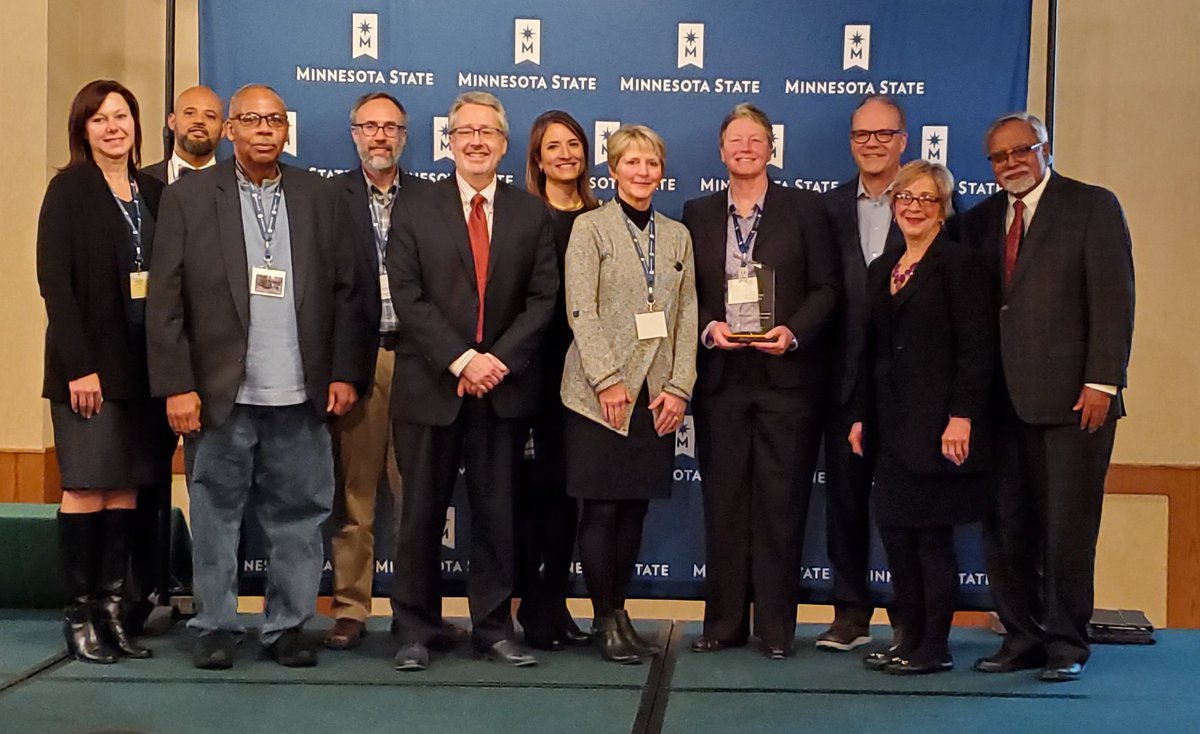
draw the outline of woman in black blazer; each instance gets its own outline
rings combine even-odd
[[[855,397],[859,417],[848,436],[854,452],[861,455],[864,438],[877,442],[878,454],[872,503],[891,571],[895,597],[893,618],[901,629],[897,646],[887,652],[870,655],[863,661],[870,668],[900,675],[941,672],[953,668],[947,640],[959,589],[953,543],[953,526],[981,519],[986,506],[989,453],[987,399],[993,372],[994,332],[989,286],[978,252],[954,242],[941,232],[949,211],[954,179],[944,166],[916,160],[902,168],[892,189],[893,212],[907,247],[885,253],[869,267],[870,326],[863,374],[874,375],[867,389]]]
[[[566,493],[564,429],[565,414],[559,391],[566,353],[573,338],[566,316],[565,286],[560,284],[557,307],[544,335],[540,352],[543,382],[539,406],[532,425],[533,461],[524,463],[525,474],[517,487],[516,514],[518,550],[518,588],[521,598],[517,614],[527,642],[536,649],[558,650],[567,645],[590,645],[591,637],[581,631],[571,616],[566,604],[578,517],[577,501]],[[536,117],[531,129],[526,168],[526,189],[546,202],[553,223],[558,269],[561,278],[568,241],[576,218],[598,207],[588,177],[589,141],[580,123],[564,110],[550,110]]]
[[[99,80],[84,86],[73,101],[68,122],[71,162],[50,181],[38,219],[37,274],[48,317],[43,394],[50,402],[56,449],[64,491],[58,519],[61,556],[71,597],[65,610],[64,631],[69,651],[80,661],[114,663],[119,656],[149,657],[151,653],[127,634],[122,617],[130,532],[139,488],[152,484],[168,464],[175,445],[162,402],[150,399],[147,375],[144,308],[155,216],[164,184],[139,173],[141,134],[138,103],[130,91],[115,81]]]

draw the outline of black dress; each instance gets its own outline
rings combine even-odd
[[[166,421],[164,400],[151,398],[146,377],[145,299],[131,299],[128,273],[135,271],[135,241],[100,171],[80,167],[58,174],[70,183],[58,182],[46,196],[39,226],[39,275],[48,310],[47,360],[61,361],[56,349],[62,324],[51,301],[61,300],[63,283],[58,280],[76,271],[78,280],[67,284],[81,308],[86,301],[80,291],[95,299],[97,292],[108,293],[104,302],[121,306],[107,314],[114,323],[106,324],[128,347],[127,363],[134,366],[135,375],[117,365],[97,367],[104,399],[99,413],[87,420],[73,411],[60,386],[51,376],[52,366],[48,366],[45,392],[51,401],[51,417],[62,486],[70,490],[139,488],[160,480],[177,440]],[[143,270],[148,272],[155,227],[155,211],[161,185],[138,176],[139,195],[135,201],[121,203],[132,220],[141,217]],[[70,217],[72,208],[84,202],[93,208],[90,213],[107,219],[94,232],[48,223],[51,218]],[[74,238],[89,238],[88,246],[111,250],[88,253],[86,262],[79,262]],[[85,334],[85,340],[113,340],[113,333]]]
[[[875,482],[871,498],[876,521],[880,528],[925,528],[950,526],[982,520],[990,498],[990,439],[988,401],[995,352],[993,318],[983,266],[975,251],[941,236],[930,247],[908,283],[893,296],[889,291],[890,272],[904,250],[887,253],[871,264],[868,280],[872,305],[867,359],[873,376],[867,439],[878,447]],[[942,456],[940,437],[951,415],[972,419],[969,460],[958,468]]]

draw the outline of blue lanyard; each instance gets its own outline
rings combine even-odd
[[[140,196],[136,181],[130,177],[129,181],[134,212],[132,217],[122,201],[116,194],[110,190],[128,226],[134,241],[135,249],[135,266],[137,271],[141,272],[143,264],[142,249],[142,229],[143,221],[141,213]]]
[[[271,251],[271,245],[275,232],[279,207],[282,194],[282,181],[276,184],[273,196],[269,218],[265,215],[262,199],[262,187],[255,185],[247,176],[247,182],[249,186],[253,205],[260,233],[264,241],[264,261],[269,269],[272,260]]]
[[[384,214],[389,213],[388,219],[390,223],[390,209],[400,186],[399,175],[397,175],[397,181],[387,192],[383,192],[383,201],[374,192],[379,190],[368,183],[369,208],[372,220],[374,238],[379,257],[380,271],[381,275],[385,272],[384,261],[387,239],[388,222],[384,222]]]
[[[656,235],[656,213],[652,213],[648,224],[648,254],[642,249],[635,227],[628,217],[624,215],[624,220],[632,240],[638,257],[641,263],[645,278],[647,289],[647,304],[654,304],[654,286],[656,278],[655,269]]]
[[[744,237],[741,228],[742,217],[737,213],[736,209],[732,204],[730,207],[730,214],[734,221],[734,230],[737,246],[743,258],[741,258],[743,265],[747,264],[749,253],[755,241],[761,218],[762,210],[756,203],[755,208],[755,215],[750,233]]]

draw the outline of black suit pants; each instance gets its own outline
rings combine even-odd
[[[465,467],[471,523],[467,588],[475,646],[485,648],[513,636],[510,605],[514,582],[513,477],[523,444],[522,421],[497,418],[486,399],[467,398],[454,422],[447,426],[395,422],[395,433],[399,464],[405,483],[393,578],[393,608],[402,644],[417,642],[428,645],[441,630],[441,544],[446,513],[452,498],[460,465]]]
[[[988,573],[996,607],[1007,630],[1004,651],[1013,656],[1046,658],[1053,665],[1085,662],[1090,654],[1087,626],[1093,612],[1095,551],[1099,528],[1106,475],[1115,437],[1115,421],[1110,420],[1092,435],[1074,425],[1046,426],[1026,424],[1007,405],[997,437],[998,483],[995,511],[985,528]]]
[[[816,392],[809,389],[782,389],[769,386],[763,367],[768,356],[755,352],[728,356],[723,384],[717,391],[697,396],[694,405],[697,448],[702,477],[705,516],[706,578],[705,636],[728,642],[743,642],[750,633],[750,604],[754,605],[754,633],[768,645],[790,647],[794,637],[801,568],[801,555],[813,474],[820,441],[819,417],[815,408]]]
[[[826,508],[827,553],[833,572],[833,598],[836,618],[857,625],[869,625],[873,610],[868,584],[870,541],[870,497],[873,473],[873,463],[869,445],[865,458],[851,452],[848,437],[853,417],[850,405],[833,405],[830,410],[825,430]]]

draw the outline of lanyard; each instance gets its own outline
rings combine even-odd
[[[264,261],[268,268],[272,265],[271,246],[275,232],[279,207],[282,194],[282,182],[276,184],[273,196],[269,218],[264,213],[262,197],[262,187],[256,185],[247,178],[250,190],[253,205],[260,233],[264,241]]]
[[[742,256],[741,259],[743,265],[746,265],[749,257],[749,253],[755,241],[761,218],[762,210],[756,203],[755,208],[755,214],[751,230],[748,235],[743,236],[741,225],[742,219],[732,204],[730,207],[730,213],[733,220],[733,227],[736,239],[737,246]]]
[[[134,241],[135,249],[135,265],[137,272],[141,272],[143,264],[142,247],[142,228],[143,222],[141,211],[139,191],[135,180],[130,177],[129,181],[134,212],[133,217],[121,199],[115,193],[110,190],[128,226]]]
[[[390,210],[399,187],[399,177],[397,177],[397,183],[386,192],[381,192],[382,198],[376,195],[377,188],[370,187],[368,192],[369,200],[369,208],[372,220],[374,238],[379,257],[380,274],[385,273],[384,260],[386,250],[387,236],[390,220]]]
[[[624,220],[634,245],[644,273],[647,289],[647,304],[654,304],[655,264],[656,240],[656,213],[652,213],[648,224],[648,253],[643,250],[637,235],[637,229],[626,215]]]

